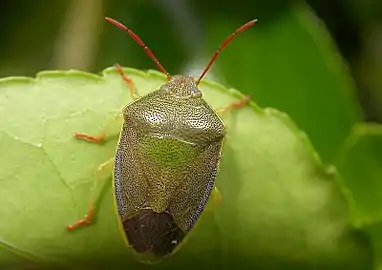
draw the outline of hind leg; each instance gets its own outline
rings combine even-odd
[[[98,186],[100,182],[98,181],[101,179],[94,179],[92,190],[92,193],[88,210],[87,214],[82,218],[71,224],[66,227],[70,231],[74,230],[80,227],[88,225],[93,221],[95,214],[96,210],[95,203],[98,199],[99,196],[97,196],[96,191]],[[99,174],[100,173],[107,167],[113,166],[114,162],[114,158],[111,158],[105,162],[100,165],[97,169],[95,177],[98,178]],[[102,182],[103,185],[106,182]]]

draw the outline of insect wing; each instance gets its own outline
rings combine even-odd
[[[135,129],[125,124],[122,130],[116,155],[114,179],[116,206],[128,241],[138,253],[150,253],[161,257],[171,254],[175,247],[182,241],[184,237],[193,226],[202,212],[213,187],[220,158],[222,139],[204,147],[199,147],[172,139],[161,139],[149,138],[149,144],[155,144],[156,140],[160,141],[159,146],[168,145],[161,149],[154,151],[165,156],[171,156],[175,150],[184,149],[180,152],[185,155],[187,165],[180,172],[174,171],[173,175],[164,173],[166,166],[161,169],[156,169],[157,173],[149,173],[155,164],[145,163],[150,159],[150,155],[146,157],[140,149],[147,139],[139,137]],[[157,184],[161,180],[167,181],[167,186],[172,184],[177,188],[172,188],[171,197],[167,198],[168,204],[162,211],[154,210],[162,200]],[[179,163],[181,159],[175,159],[175,163]],[[163,179],[164,174],[167,179]]]
[[[198,156],[190,167],[191,168],[185,178],[183,183],[178,189],[169,206],[169,211],[174,218],[175,222],[184,232],[188,232],[196,222],[203,210],[207,202],[215,181],[221,154],[222,140],[211,144]]]
[[[124,123],[121,133],[116,153],[115,162],[114,175],[115,201],[119,216],[122,222],[138,214],[141,208],[144,204],[147,198],[148,186],[143,173],[141,170],[140,165],[139,158],[137,154],[139,149],[138,141],[139,141],[137,132],[132,128],[130,128]]]

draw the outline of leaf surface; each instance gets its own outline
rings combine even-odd
[[[381,205],[382,192],[382,125],[374,123],[362,123],[355,126],[352,132],[346,141],[339,162],[339,167],[343,175],[348,192],[348,197],[352,207],[351,218],[352,222],[356,227],[364,229],[369,235],[373,245],[375,257],[375,269],[379,269],[382,265],[382,203]]]
[[[118,132],[118,125],[112,128],[106,144],[96,145],[76,140],[72,136],[73,132],[96,134],[130,101],[127,87],[112,67],[99,76],[77,71],[49,71],[38,74],[37,78],[5,78],[0,80],[0,206],[0,267],[38,266],[42,268],[85,269],[124,269],[140,267],[130,248],[125,247],[120,233],[112,199],[111,170],[98,179],[94,172],[98,165],[114,156]],[[167,269],[231,269],[235,267],[263,269],[369,269],[371,261],[367,242],[348,227],[348,206],[336,183],[341,178],[336,171],[323,165],[307,138],[284,113],[269,108],[261,109],[253,102],[245,108],[223,115],[228,131],[220,168],[216,183],[222,194],[222,204],[205,211],[183,248],[171,258],[148,268]],[[105,182],[94,225],[72,232],[66,231],[66,226],[86,213],[94,179]],[[204,80],[200,85],[206,99],[215,110],[243,97],[238,91]],[[133,79],[140,95],[156,89],[165,82],[165,76],[154,71],[144,72],[126,68],[126,73]]]

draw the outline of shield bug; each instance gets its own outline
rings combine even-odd
[[[256,19],[248,22],[229,35],[212,57],[210,61],[198,79],[182,75],[170,76],[151,51],[136,34],[122,24],[110,18],[104,18],[110,23],[127,32],[145,51],[167,77],[167,82],[157,90],[141,97],[136,94],[134,82],[124,74],[120,65],[115,66],[129,88],[133,101],[125,107],[120,115],[124,121],[120,134],[115,156],[100,166],[100,170],[107,164],[114,164],[113,187],[115,205],[125,240],[137,253],[160,259],[173,254],[193,227],[201,214],[214,188],[215,178],[218,170],[226,128],[219,114],[234,108],[239,108],[245,105],[250,98],[246,97],[215,112],[204,100],[198,85],[220,53],[238,33],[242,32],[256,23]],[[92,222],[95,210],[93,197],[88,214],[84,218],[68,226],[69,231]],[[75,137],[96,143],[102,141],[106,133],[106,129],[97,136],[75,133]]]

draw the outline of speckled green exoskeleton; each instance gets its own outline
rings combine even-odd
[[[219,115],[233,108],[239,108],[245,105],[249,97],[215,111],[206,103],[197,85],[211,67],[219,54],[237,34],[255,24],[258,20],[253,20],[240,27],[225,40],[214,54],[207,66],[197,80],[189,76],[180,75],[170,76],[151,51],[136,34],[120,23],[107,17],[107,21],[124,30],[139,44],[154,61],[162,72],[166,74],[168,82],[158,89],[142,97],[136,95],[133,81],[125,75],[121,67],[117,64],[117,69],[128,85],[133,101],[124,108],[120,116],[125,120],[120,135],[115,157],[101,165],[100,169],[109,163],[114,165],[113,186],[115,205],[126,242],[138,253],[152,257],[162,258],[172,254],[195,224],[202,212],[212,192],[217,192],[214,185],[226,131],[225,125]],[[82,219],[67,227],[71,230],[91,222],[95,212],[93,198],[88,214]],[[92,142],[102,142],[107,131],[104,131],[96,137],[76,132],[74,137]]]

